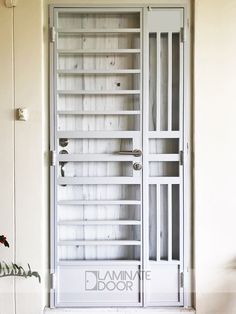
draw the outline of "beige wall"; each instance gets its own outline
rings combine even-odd
[[[15,314],[14,305],[18,314],[40,314],[47,302],[44,278],[47,271],[47,234],[48,230],[47,173],[46,167],[47,161],[47,93],[44,93],[44,85],[47,91],[47,60],[43,61],[43,52],[47,54],[46,40],[47,34],[43,27],[43,0],[18,0],[18,5],[14,10],[5,8],[2,0],[0,0],[0,101],[0,140],[1,144],[0,167],[1,178],[0,183],[0,208],[1,212],[0,233],[7,234],[11,245],[10,249],[0,248],[1,259],[14,260],[25,265],[29,262],[43,276],[43,282],[40,286],[35,279],[0,279],[0,314]],[[194,65],[195,77],[194,81],[195,169],[195,207],[194,211],[195,221],[195,256],[196,300],[197,314],[236,314],[236,297],[235,254],[236,230],[235,225],[236,199],[235,195],[236,161],[235,139],[236,135],[236,103],[235,99],[236,73],[236,0],[195,0],[195,28]],[[14,121],[14,109],[20,106],[29,107],[30,119],[26,122]],[[44,13],[47,13],[47,2],[44,1]],[[44,19],[44,28],[47,24],[47,18]]]
[[[14,244],[14,114],[13,109],[14,105],[13,82],[13,64],[12,60],[13,46],[13,14],[12,10],[5,10],[3,3],[0,1],[0,87],[0,141],[1,145],[0,164],[0,172],[1,176],[0,185],[0,211],[1,215],[0,220],[0,234],[8,235],[8,239],[11,245],[10,249],[7,249],[1,245],[0,248],[0,252],[1,260],[13,260],[15,255]],[[0,312],[12,313],[14,306],[14,297],[12,293],[14,283],[13,279],[2,279],[0,282]]]
[[[45,131],[44,122],[46,118],[43,105],[43,36],[42,19],[43,15],[42,0],[20,0],[16,8],[12,9],[4,7],[4,1],[0,0],[0,114],[0,141],[1,145],[0,164],[0,172],[1,176],[0,185],[0,209],[1,213],[0,226],[0,234],[6,235],[10,243],[10,249],[0,247],[1,260],[14,261],[26,267],[29,262],[33,270],[38,270],[42,277],[42,284],[38,283],[36,279],[28,279],[18,278],[14,279],[4,278],[0,280],[0,314],[22,313],[27,314],[40,314],[45,304],[45,270],[47,247],[47,230],[45,198],[43,180],[46,181],[44,162],[45,143],[43,137]],[[28,122],[16,121],[14,110],[19,107],[28,107],[30,117]]]
[[[236,229],[235,225],[236,217],[236,186],[235,182],[236,174],[236,147],[235,143],[236,127],[236,101],[235,97],[236,71],[236,0],[196,0],[195,13],[195,116],[195,249],[196,275],[196,304],[199,314],[216,313],[222,314],[227,313],[236,313],[236,273],[235,269],[236,247]]]

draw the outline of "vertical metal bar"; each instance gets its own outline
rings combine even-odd
[[[84,246],[83,249],[83,253],[84,259],[89,259],[89,250],[88,246]],[[86,147],[88,144],[89,142],[90,144],[89,140],[84,139],[82,143],[82,150],[83,152],[86,151]],[[86,59],[84,54],[82,54],[81,62],[82,68],[85,68],[85,61]],[[83,226],[83,236],[84,240],[86,240],[87,230],[86,226]],[[85,208],[87,207],[83,206],[83,219],[87,219],[87,212]],[[83,164],[82,172],[84,176],[85,175],[87,166],[86,165],[84,162]],[[83,196],[85,194],[86,196],[86,190],[87,188],[84,184],[82,187],[82,192]],[[85,89],[85,76],[83,76],[82,79],[82,89]],[[85,99],[83,96],[82,105],[82,110],[86,110],[85,105]],[[81,123],[82,125],[82,130],[84,130],[84,126],[85,118],[83,114]],[[84,18],[81,18],[81,25],[84,29]],[[85,44],[83,40],[82,45],[82,49],[83,51],[84,47]],[[87,151],[88,153],[89,151],[89,150]]]
[[[183,112],[184,110],[183,119],[183,135],[184,149],[186,157],[183,174],[183,193],[184,199],[183,222],[183,253],[182,257],[184,262],[184,292],[180,295],[182,295],[183,303],[185,307],[191,306],[192,302],[191,285],[191,277],[190,272],[186,270],[189,268],[190,270],[191,262],[191,215],[191,189],[192,169],[191,164],[192,160],[191,155],[191,147],[192,143],[191,139],[192,135],[191,123],[192,113],[190,92],[191,88],[190,62],[191,58],[190,48],[191,34],[190,11],[191,11],[190,7],[187,3],[183,8],[183,26],[186,30],[186,41],[182,44],[180,44],[180,50],[181,60],[180,67],[183,74],[181,83],[183,92]]]
[[[184,133],[184,125],[185,121],[184,112],[184,42],[180,41],[179,48],[180,49],[179,54],[179,72],[180,70],[179,77],[179,120],[180,140],[179,147],[183,152],[183,160],[184,162],[186,150],[185,148]],[[186,164],[187,163],[183,162],[183,166],[180,166],[180,170],[179,173],[180,177],[179,194],[179,242],[180,240],[179,247],[180,269],[180,273],[184,272],[184,215],[184,210],[185,206],[184,201],[185,201],[184,194],[184,175]],[[183,286],[179,294],[179,302],[183,303]]]
[[[140,148],[143,149],[143,107],[144,100],[143,89],[143,9],[139,11],[140,31],[140,53],[139,57],[140,67],[140,75],[138,76],[139,80],[140,96],[139,102],[140,100],[140,114],[139,118],[140,128],[139,145],[138,147],[142,147]],[[140,228],[140,235],[141,245],[139,249],[140,250],[140,254],[139,258],[141,262],[141,264],[139,267],[140,273],[143,273],[143,247],[144,243],[143,232],[143,182],[143,173],[140,173],[140,177],[141,176],[139,180],[140,184],[140,196],[141,206],[139,206],[140,214],[141,225]],[[143,295],[144,297],[143,289],[144,291],[143,279],[139,279],[139,293],[140,297],[138,301],[142,304],[143,302]]]
[[[161,43],[160,38],[161,34],[162,33],[158,32],[156,34],[156,131],[160,131],[160,127],[161,123],[160,118],[161,114],[160,113],[160,97],[161,87],[160,68],[161,64],[160,47]]]
[[[161,243],[160,238],[161,236],[160,231],[161,233],[160,222],[160,184],[157,184],[156,187],[156,238],[156,260],[159,261],[160,261],[160,251]]]
[[[54,117],[54,131],[57,136],[58,128],[58,117],[57,113],[58,109],[58,98],[57,94],[58,84],[57,72],[58,66],[58,55],[57,51],[58,45],[58,37],[57,32],[55,36],[54,51],[54,71],[53,75],[54,85],[54,106],[55,110]],[[58,226],[57,221],[58,223],[58,208],[57,204],[58,196],[58,188],[56,183],[57,181],[56,176],[57,176],[59,164],[57,163],[56,162],[54,177],[55,175],[55,186],[54,188],[55,192],[55,196],[54,200],[55,204],[55,218],[54,216],[55,222],[55,230],[54,234],[55,238],[54,240],[56,249],[55,250],[55,260],[57,264],[59,260],[59,248],[57,244],[58,238],[59,237]],[[59,15],[58,10],[55,9],[54,18],[54,25],[58,26],[58,17]],[[58,154],[58,145],[56,145],[55,150]]]
[[[143,68],[143,103],[147,104],[143,108],[143,164],[143,190],[142,188],[143,196],[143,200],[142,204],[143,212],[143,223],[142,227],[143,233],[143,255],[142,253],[143,261],[143,268],[146,272],[149,266],[148,262],[149,262],[149,206],[149,186],[148,184],[149,166],[148,158],[149,146],[148,132],[149,128],[149,105],[150,107],[149,98],[149,36],[147,24],[148,18],[148,13],[146,9],[143,9],[143,28],[142,32],[143,36],[143,47],[144,47],[142,56]],[[149,290],[148,283],[143,279],[143,304],[144,306],[148,304]]]
[[[179,78],[180,82],[179,83],[179,116],[180,122],[179,126],[180,132],[179,147],[180,151],[183,151],[183,163],[184,167],[180,165],[179,175],[180,177],[180,192],[179,190],[180,196],[180,260],[184,259],[183,258],[183,211],[184,205],[183,194],[184,178],[185,164],[184,162],[186,150],[184,147],[184,112],[183,108],[184,104],[183,93],[184,88],[183,87],[184,78],[183,71],[183,53],[184,43],[180,42],[179,61],[179,70],[180,68]]]
[[[49,45],[50,53],[50,151],[54,151],[55,150],[55,146],[54,125],[54,90],[53,81],[54,67],[53,63],[54,59],[53,57],[54,51],[53,47],[54,43],[50,43]],[[50,244],[51,242],[50,255],[51,255],[50,260],[51,264],[51,268],[55,266],[54,263],[54,246],[53,242],[54,236],[54,167],[50,167],[50,216],[51,236],[50,234],[51,239]],[[50,9],[50,25],[48,26],[52,27],[53,23],[53,10],[51,6]]]
[[[170,32],[168,32],[168,130],[171,131],[172,129],[172,33]]]
[[[172,185],[170,184],[168,184],[168,260],[171,261],[172,259]]]
[[[58,259],[57,234],[57,187],[56,183],[57,169],[57,164],[50,166],[50,228],[50,273],[56,273],[56,266]],[[57,113],[56,115],[57,107],[57,98],[56,91],[57,87],[56,74],[55,76],[57,65],[57,55],[56,51],[57,45],[57,35],[55,38],[55,42],[50,42],[50,105],[50,151],[57,151],[56,132],[57,134]],[[50,27],[56,26],[57,21],[57,12],[51,5],[50,10]],[[51,308],[55,307],[56,299],[56,290],[52,289],[50,292],[50,306]]]

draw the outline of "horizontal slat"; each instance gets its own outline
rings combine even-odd
[[[140,53],[141,51],[141,49],[99,49],[84,49],[72,50],[58,49],[56,50],[58,54],[67,54],[71,55],[80,54],[125,54],[136,53]]]
[[[115,154],[58,154],[57,157],[57,161],[72,162],[95,161],[93,162],[101,161],[105,161],[103,162],[110,161],[141,161],[141,157],[137,157],[130,155],[121,155],[117,154],[113,153]]]
[[[127,177],[81,177],[59,177],[61,178],[57,178],[57,183],[60,185],[75,185],[86,184],[91,185],[96,184],[100,185],[107,184],[126,184],[128,185],[133,184],[137,184],[137,185],[141,183],[141,178]]]
[[[149,177],[148,182],[150,184],[180,184],[181,181],[179,177]]]
[[[107,139],[112,138],[132,138],[137,137],[141,135],[141,132],[139,131],[92,131],[58,131],[57,134],[57,138],[66,138],[70,139],[75,138],[94,138],[96,139],[103,138]]]
[[[116,74],[137,74],[141,73],[141,70],[139,69],[120,69],[114,70],[116,69],[106,70],[99,70],[96,69],[92,70],[57,70],[58,74],[64,74],[62,75],[71,74],[79,75],[82,74],[107,74],[111,75]]]
[[[101,91],[95,90],[59,90],[56,92],[60,95],[97,95],[95,94],[102,95],[113,95],[132,94],[130,95],[136,94],[140,94],[140,90],[99,90]]]
[[[178,131],[155,131],[151,132],[148,132],[147,137],[152,138],[179,138],[180,136],[180,132]]]
[[[151,161],[178,161],[180,160],[179,155],[180,154],[149,154],[148,156],[148,160]]]
[[[180,261],[176,260],[158,260],[160,261],[149,260],[149,262],[148,263],[152,265],[180,265]]]
[[[134,7],[130,8],[130,6],[116,7],[113,8],[105,6],[98,7],[97,5],[93,6],[84,5],[86,6],[84,7],[78,7],[78,4],[74,3],[74,4],[70,3],[69,5],[65,5],[65,2],[61,3],[58,2],[56,5],[57,8],[59,13],[73,13],[74,17],[81,18],[81,13],[90,14],[96,14],[96,16],[101,13],[104,17],[109,16],[106,14],[129,14],[138,13],[142,14],[142,9],[140,8],[136,8]]]
[[[63,110],[65,111],[58,111],[56,112],[60,115],[139,115],[141,112],[137,110],[137,111],[132,110],[116,111],[77,111],[75,110],[71,111],[67,111]]]
[[[60,221],[59,220],[58,225],[139,225],[141,224],[140,221],[134,220],[85,220],[79,221],[73,220],[63,220],[65,221]]]
[[[135,200],[61,200],[56,203],[59,205],[141,205],[141,201]]]
[[[58,28],[55,30],[59,33],[68,34],[72,34],[95,33],[140,33],[140,28],[113,28],[115,29],[107,28],[94,28],[81,28],[83,29],[75,28]]]
[[[109,300],[111,299],[102,298],[101,301],[99,299],[99,304],[94,303],[96,302],[90,300],[86,301],[81,301],[81,299],[78,299],[73,302],[67,300],[65,301],[60,301],[59,308],[63,310],[56,311],[55,314],[61,314],[64,312],[63,311],[69,314],[74,313],[72,314],[78,313],[78,309],[82,309],[86,313],[91,313],[91,311],[91,307],[93,312],[92,313],[97,314],[105,313],[107,310],[107,308],[122,307],[124,303],[122,305],[120,300],[114,301],[114,299]],[[138,307],[140,308],[141,306],[141,302],[137,303],[135,299],[135,301],[129,300],[125,301],[125,306],[128,307],[134,308]],[[45,308],[44,313],[47,314],[52,314],[52,309]],[[186,314],[193,314],[196,312],[194,311],[187,311],[183,313]],[[179,302],[175,302],[173,306],[179,307]],[[155,308],[156,304],[157,303],[155,303],[151,305]],[[113,312],[108,310],[108,314]],[[69,312],[68,309],[69,305],[70,307]],[[96,310],[92,309],[96,308]],[[97,308],[99,309],[97,312]],[[170,304],[173,305],[173,303]],[[73,310],[76,309],[76,311]],[[89,311],[86,310],[89,309]]]
[[[76,17],[81,18],[81,13],[90,14],[95,14],[97,15],[92,18],[96,18],[98,13],[107,14],[116,14],[114,15],[120,14],[124,15],[125,14],[129,14],[138,13],[142,14],[142,9],[140,8],[132,7],[124,5],[120,6],[117,6],[113,8],[109,7],[107,7],[107,4],[102,5],[98,7],[98,6],[93,7],[93,6],[88,5],[88,3],[84,6],[78,7],[78,4],[68,4],[68,2],[65,9],[65,3],[59,3],[59,1],[56,5],[58,13],[73,13],[75,18]]]
[[[58,245],[63,246],[88,246],[92,245],[93,246],[102,245],[100,246],[109,245],[113,246],[111,245],[124,246],[122,245],[129,246],[139,246],[141,245],[141,241],[123,240],[84,240],[86,241],[80,240],[71,241],[69,240],[62,240],[58,242]]]
[[[107,265],[140,265],[142,261],[138,260],[102,260],[98,259],[100,260],[60,260],[57,264],[60,266],[68,266],[85,265]]]

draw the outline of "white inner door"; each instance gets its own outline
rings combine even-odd
[[[156,9],[148,12],[144,28],[142,8],[62,8],[53,7],[51,11],[51,146],[52,153],[51,178],[51,205],[52,237],[51,260],[53,279],[51,293],[51,305],[58,307],[97,306],[126,306],[183,305],[183,290],[181,279],[183,267],[183,168],[181,160],[183,143],[183,47],[180,34],[183,23],[183,9]]]

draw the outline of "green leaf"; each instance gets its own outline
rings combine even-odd
[[[1,261],[3,262],[0,262],[0,277],[4,277],[15,276],[27,278],[28,277],[34,277],[38,279],[40,284],[41,282],[41,278],[38,272],[37,271],[33,271],[33,273],[29,264],[28,265],[28,270],[26,270],[21,266],[18,265],[14,263],[11,263],[9,266],[5,261]]]
[[[10,269],[6,262],[4,262],[5,268],[8,275],[10,271]]]
[[[36,277],[36,279],[37,277],[40,284],[41,282],[41,278],[38,272],[34,271],[33,273],[32,271],[32,276]]]

